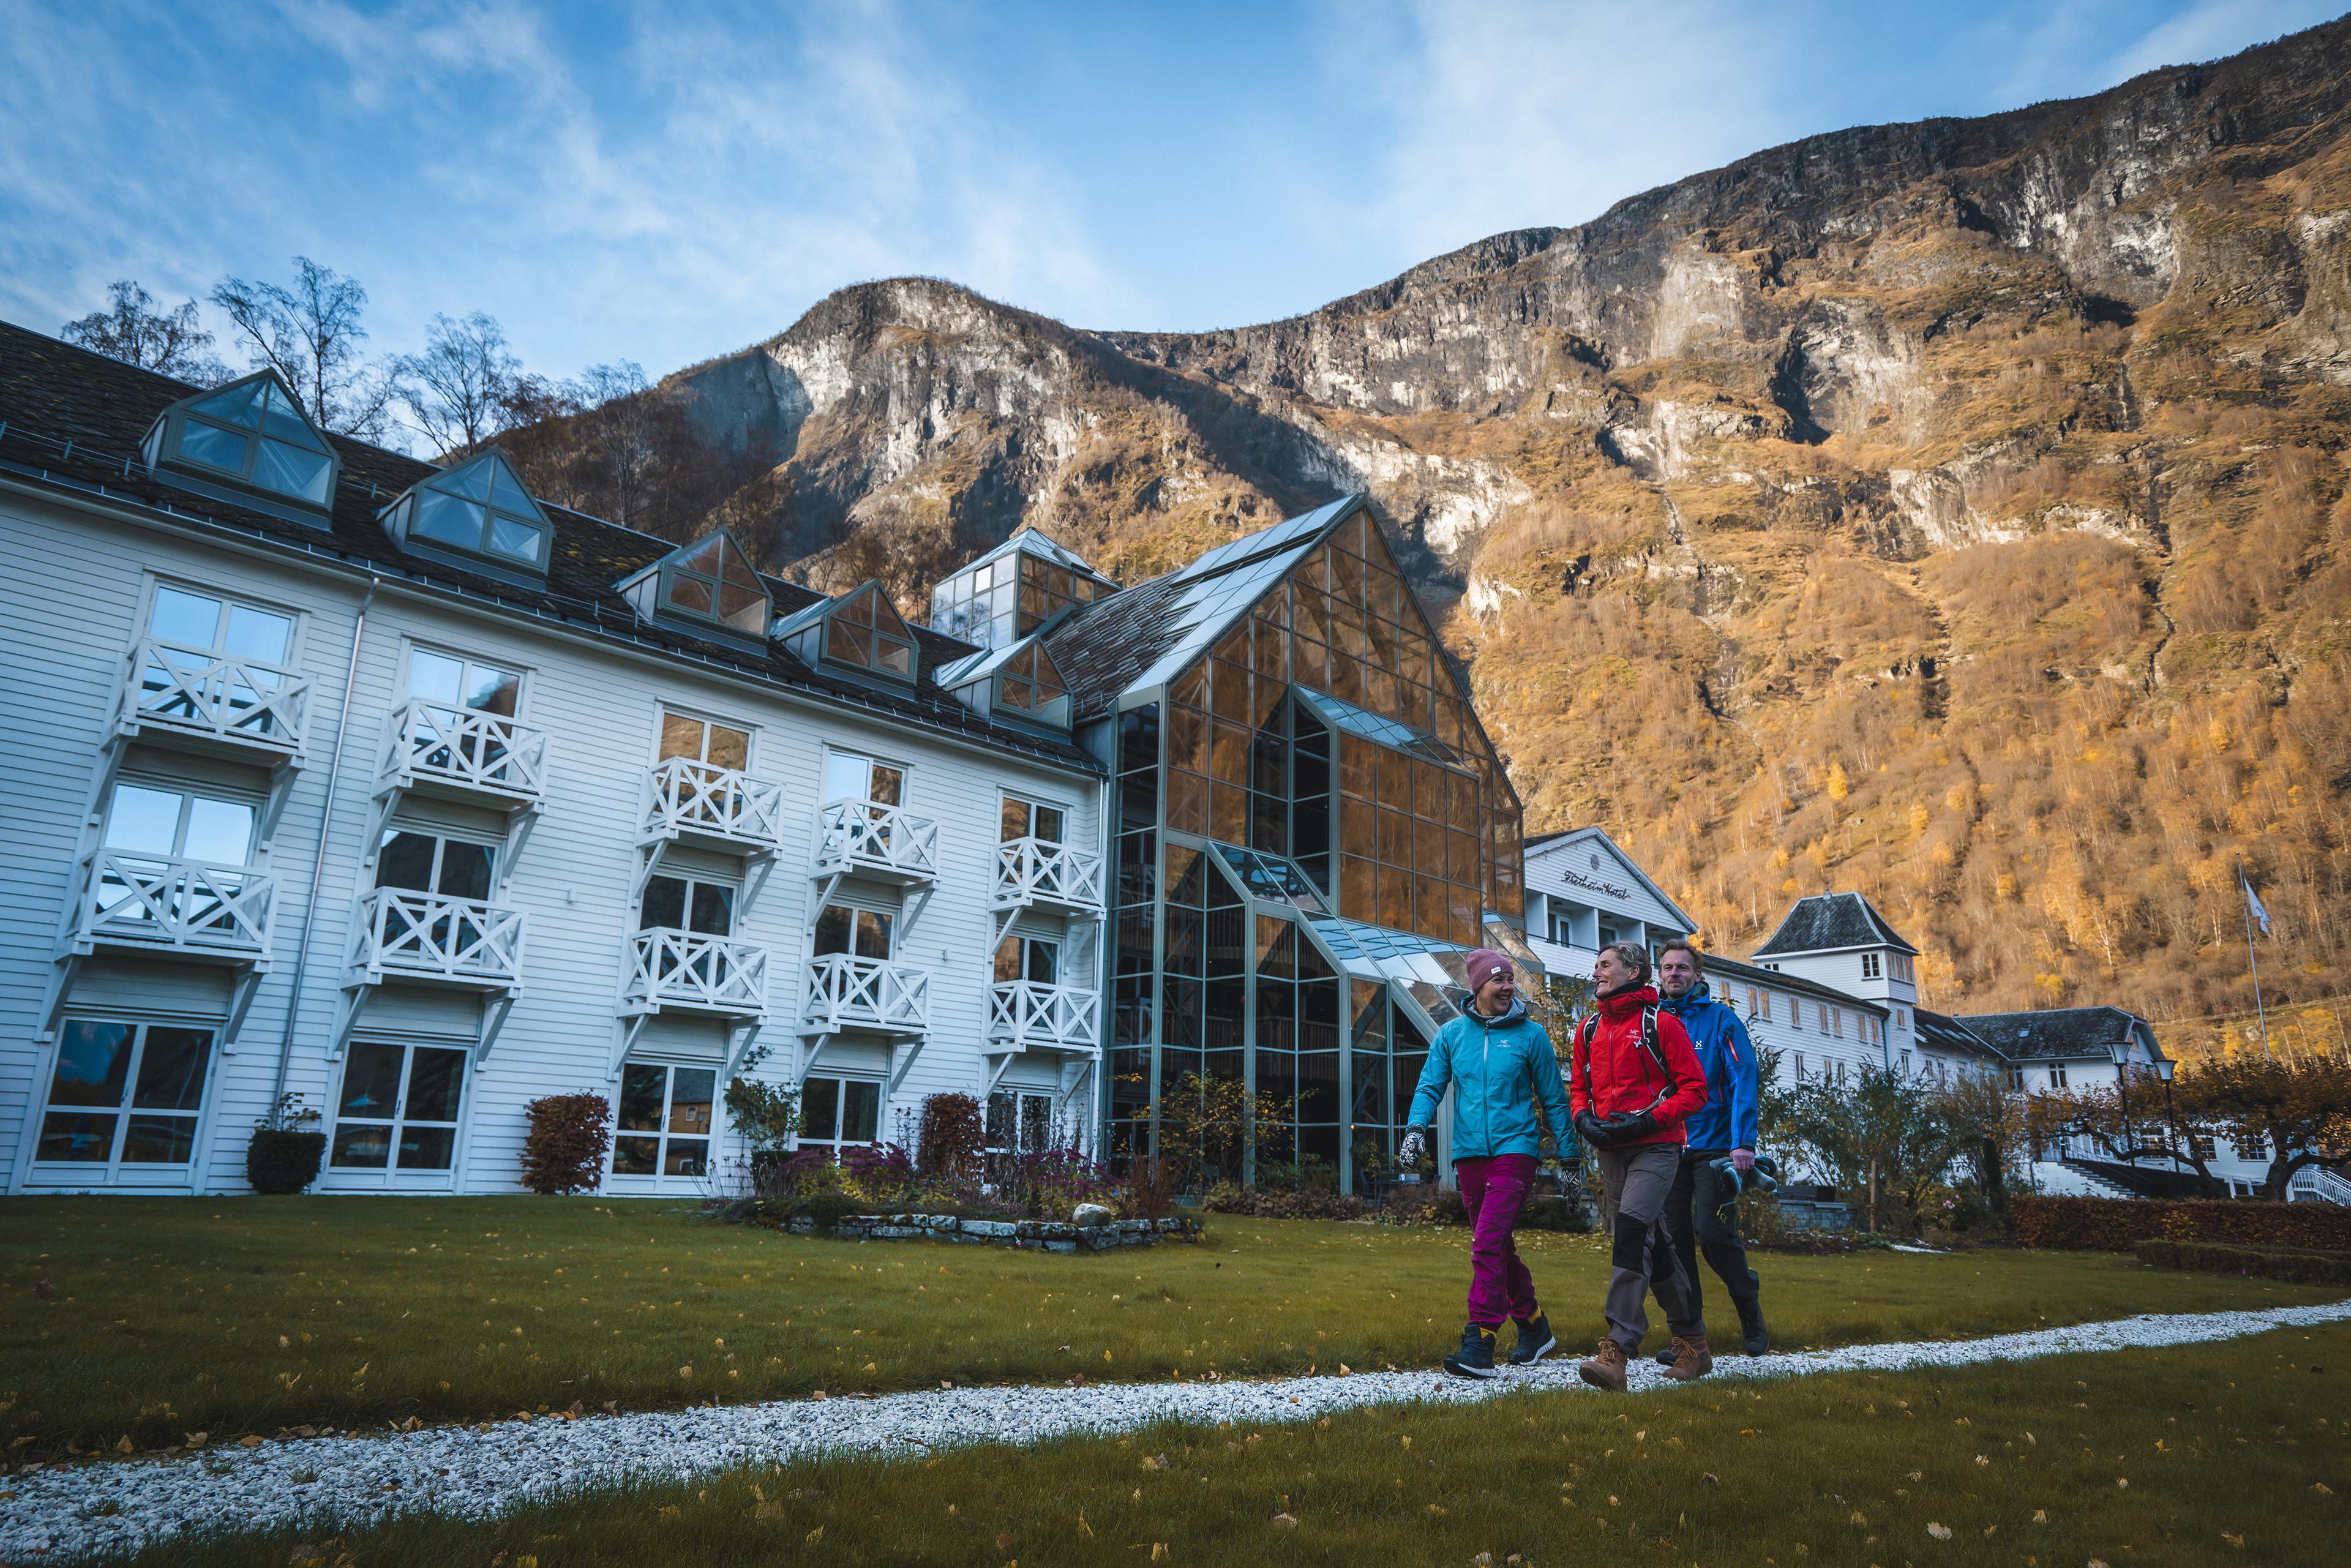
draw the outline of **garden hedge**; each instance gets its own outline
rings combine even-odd
[[[2160,1268],[2238,1274],[2288,1282],[2323,1284],[2351,1284],[2351,1252],[2251,1249],[2208,1243],[2151,1240],[2140,1244],[2136,1251],[2141,1261]]]
[[[2243,1246],[2351,1249],[2351,1209],[2330,1204],[2211,1200],[2168,1201],[2117,1198],[2017,1195],[2011,1202],[2017,1241],[2031,1249],[2130,1250],[2146,1240],[2230,1243]]]

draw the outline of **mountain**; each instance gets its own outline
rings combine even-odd
[[[1855,129],[1794,142],[1625,201],[1589,225],[1497,235],[1296,319],[1180,335],[1078,329],[927,278],[843,289],[774,339],[669,377],[638,402],[518,432],[513,447],[549,494],[681,537],[730,520],[778,570],[829,589],[879,576],[913,610],[939,576],[1029,521],[1131,581],[1341,491],[1364,488],[1466,664],[1527,804],[1529,830],[1601,822],[1699,918],[1710,946],[1742,955],[1800,893],[1863,889],[1923,948],[1929,998],[1962,1011],[2105,999],[2171,1019],[2236,1009],[2246,1002],[2239,854],[2279,924],[2263,979],[2291,998],[2340,991],[2351,907],[2351,20],[2206,65],[2157,70],[2097,96],[1984,118]],[[612,421],[664,434],[616,446]]]

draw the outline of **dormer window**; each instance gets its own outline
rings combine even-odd
[[[998,712],[1058,727],[1066,727],[1070,722],[1070,697],[1067,686],[1042,645],[1033,642],[1013,653],[996,674],[995,705]]]
[[[827,615],[822,647],[824,659],[907,681],[914,679],[916,647],[910,631],[877,582],[870,583],[839,601]]]
[[[666,556],[620,582],[618,590],[644,619],[667,622],[675,628],[764,652],[774,606],[764,581],[728,532],[722,529]]]
[[[148,465],[175,482],[229,499],[261,502],[266,509],[323,524],[330,509],[340,464],[333,450],[273,373],[263,371],[171,404],[157,420],[141,444]]]
[[[460,466],[422,481],[385,509],[382,519],[388,531],[406,548],[423,547],[422,553],[447,550],[544,576],[554,528],[527,492],[502,455],[493,450]]]

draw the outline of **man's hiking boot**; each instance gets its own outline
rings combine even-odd
[[[1676,1335],[1671,1347],[1677,1353],[1673,1365],[1664,1370],[1663,1376],[1677,1381],[1692,1381],[1711,1372],[1713,1362],[1707,1337],[1703,1334],[1686,1338]]]
[[[1444,1358],[1442,1364],[1447,1371],[1466,1377],[1490,1379],[1499,1375],[1493,1358],[1498,1331],[1494,1328],[1472,1323],[1467,1326],[1458,1351]]]
[[[1627,1364],[1625,1353],[1612,1338],[1604,1337],[1600,1341],[1593,1356],[1580,1363],[1577,1368],[1580,1378],[1588,1385],[1611,1392],[1625,1392],[1627,1385]]]
[[[1517,1336],[1514,1344],[1507,1358],[1511,1366],[1531,1365],[1557,1346],[1557,1341],[1548,1324],[1547,1314],[1538,1313],[1534,1318],[1516,1321]]]
[[[1759,1305],[1740,1313],[1744,1353],[1750,1356],[1761,1356],[1769,1351],[1770,1342],[1765,1322]]]

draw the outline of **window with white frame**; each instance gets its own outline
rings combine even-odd
[[[2048,1086],[2053,1089],[2064,1089],[2068,1087],[2067,1067],[2061,1062],[2051,1064],[2047,1070]]]
[[[1028,981],[1042,985],[1057,984],[1059,946],[1050,940],[1021,936],[1007,936],[999,945],[994,958],[994,980],[998,983]]]
[[[216,1038],[213,1028],[71,1017],[62,1026],[35,1157],[37,1162],[75,1165],[85,1180],[188,1166],[193,1161],[197,1124]]]
[[[489,844],[428,831],[399,828],[385,830],[378,846],[375,886],[480,901],[489,899],[494,881],[496,850]]]
[[[1026,838],[1050,843],[1061,843],[1066,829],[1066,811],[1061,807],[1009,794],[1002,796],[1000,814],[1000,841],[1008,843]]]
[[[749,768],[750,731],[708,720],[696,716],[663,708],[656,763],[677,758],[740,772]]]
[[[452,1170],[469,1053],[466,1050],[363,1040],[353,1041],[346,1057],[329,1162],[332,1172],[444,1174]]]
[[[998,1090],[990,1093],[986,1112],[987,1172],[990,1182],[1005,1182],[1022,1155],[1046,1152],[1058,1146],[1054,1111],[1055,1097],[1048,1092]]]
[[[2232,1134],[2231,1138],[2232,1152],[2238,1159],[2248,1161],[2259,1161],[2267,1158],[2267,1143],[2265,1137],[2258,1133],[2246,1134]]]
[[[887,960],[892,955],[893,920],[890,915],[829,902],[820,912],[812,928],[812,954],[819,957],[841,954],[857,957]]]
[[[259,804],[220,791],[143,780],[117,782],[110,795],[102,842],[105,848],[141,857],[180,858],[214,865],[242,867],[251,861]]]
[[[904,805],[905,770],[853,752],[831,750],[827,753],[823,800],[827,801],[844,800],[867,802],[877,806],[894,807]]]
[[[409,652],[406,695],[455,710],[469,710],[506,717],[517,716],[522,683],[521,674],[498,664],[467,655],[446,653],[413,645]]]
[[[633,1061],[624,1065],[612,1148],[612,1174],[616,1176],[704,1176],[708,1174],[710,1142],[714,1128],[716,1071],[713,1068]]]
[[[1896,952],[1888,954],[1890,974],[1893,979],[1905,983],[1916,983],[1915,961],[1911,956]]]
[[[263,664],[283,666],[291,660],[295,618],[285,612],[210,591],[158,582],[148,610],[147,636],[204,662],[224,658],[250,660]]]
[[[639,928],[680,930],[705,936],[731,936],[738,890],[731,883],[703,876],[686,876],[664,873],[648,878],[640,906]]]
[[[2189,1134],[2189,1143],[2195,1157],[2209,1163],[2217,1157],[2216,1140],[2210,1133],[2197,1132]]]
[[[1799,1082],[1802,1082],[1804,1074],[1804,1057],[1802,1052],[1798,1051],[1792,1054],[1793,1078]]]
[[[1905,1078],[1909,1077],[1911,1071],[1911,1054],[1907,1050],[1898,1052],[1899,1072]]]
[[[1864,978],[1873,979],[1881,977],[1880,954],[1873,952],[1865,952],[1861,956],[1862,975]]]
[[[842,1148],[872,1145],[878,1136],[882,1086],[877,1081],[848,1077],[811,1076],[804,1080],[800,1103],[801,1124],[797,1140],[799,1149],[820,1149],[837,1158]]]

